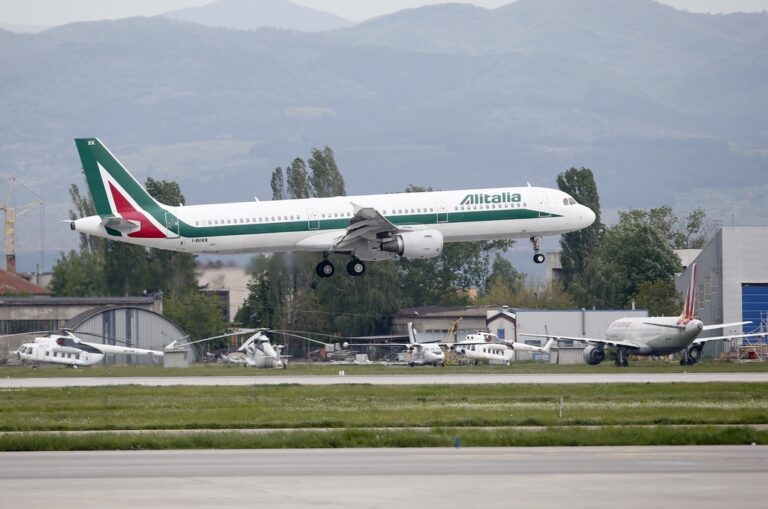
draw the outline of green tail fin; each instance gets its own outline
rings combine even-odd
[[[79,138],[75,141],[85,174],[87,182],[97,213],[103,217],[112,216],[117,213],[113,208],[113,203],[109,198],[109,186],[115,183],[142,209],[150,211],[162,208],[147,192],[139,183],[97,138]]]

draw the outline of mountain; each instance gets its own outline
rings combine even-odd
[[[167,12],[162,15],[170,18],[210,26],[253,30],[264,27],[291,29],[306,32],[318,32],[351,26],[351,22],[333,14],[319,11],[295,4],[286,0],[220,0],[198,7],[181,9]]]
[[[70,183],[83,183],[72,138],[98,135],[142,181],[148,177],[178,181],[189,203],[270,198],[270,171],[327,144],[333,148],[351,193],[400,191],[410,183],[444,189],[522,184],[554,185],[556,175],[572,166],[589,166],[595,172],[604,210],[609,216],[619,209],[673,205],[739,211],[736,225],[766,224],[768,211],[759,200],[768,192],[768,96],[763,89],[768,77],[768,14],[709,15],[684,13],[647,0],[522,0],[494,10],[453,4],[410,9],[341,30],[312,33],[265,28],[249,31],[210,27],[159,17],[71,24],[36,34],[0,33],[0,176],[16,175],[46,200],[46,242],[54,253],[75,247],[77,241],[57,220],[68,217]],[[29,227],[30,246],[40,236]]]

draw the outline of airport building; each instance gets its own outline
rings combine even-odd
[[[752,324],[743,326],[744,333],[768,330],[768,227],[731,227],[720,229],[695,258],[698,268],[696,291],[696,315],[706,324],[752,321]],[[724,352],[737,351],[740,341],[727,342],[714,341],[707,343],[703,353],[709,356],[720,357]],[[689,265],[675,283],[679,291],[684,292],[691,277],[691,269]],[[701,336],[714,336],[742,332],[742,326],[722,330],[706,331]]]

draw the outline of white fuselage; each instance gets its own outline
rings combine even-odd
[[[148,218],[166,238],[137,238],[124,234],[120,240],[152,247],[194,253],[270,252],[299,250],[310,251],[324,251],[343,235],[357,207],[372,207],[399,228],[431,229],[440,231],[445,242],[455,242],[523,238],[560,234],[584,228],[594,221],[594,213],[559,190],[545,188],[523,187],[474,190],[370,195],[259,202],[250,202],[178,207],[166,207],[179,221],[165,224],[157,217]],[[73,229],[88,234],[111,238],[98,215],[75,220]]]
[[[639,348],[631,350],[633,354],[648,356],[653,355],[666,355],[678,352],[689,346],[696,338],[703,329],[703,323],[699,320],[693,319],[684,324],[682,328],[673,327],[682,321],[679,317],[654,317],[646,318],[635,317],[631,318],[624,318],[614,321],[609,327],[606,334],[606,341],[627,341],[637,344]],[[655,323],[669,325],[669,327],[653,325]]]
[[[72,336],[55,336],[35,338],[34,343],[24,343],[17,352],[18,358],[24,362],[34,364],[47,363],[81,367],[90,366],[100,363],[107,354],[137,355],[162,357],[164,353],[159,351],[112,345],[84,342],[78,340]],[[66,339],[70,339],[66,344],[62,341]]]
[[[411,351],[411,358],[410,362],[416,365],[434,365],[443,364],[445,360],[444,353],[438,344],[420,344],[420,346],[415,348]]]

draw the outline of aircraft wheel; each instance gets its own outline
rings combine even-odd
[[[533,260],[535,263],[539,264],[544,263],[545,259],[545,255],[543,254],[538,253],[534,255]]]
[[[702,351],[702,347],[697,345],[698,346],[691,347],[688,351],[688,358],[689,364],[693,365],[699,361],[701,357]]]
[[[414,367],[415,365],[415,363],[413,362],[409,362],[409,364],[408,364],[410,367]]]
[[[359,276],[365,273],[366,268],[365,264],[361,261],[355,258],[348,263],[346,267],[347,273],[352,276]]]
[[[335,269],[332,263],[327,260],[323,260],[323,261],[319,263],[316,267],[316,272],[319,277],[324,278],[330,277],[335,273]]]

